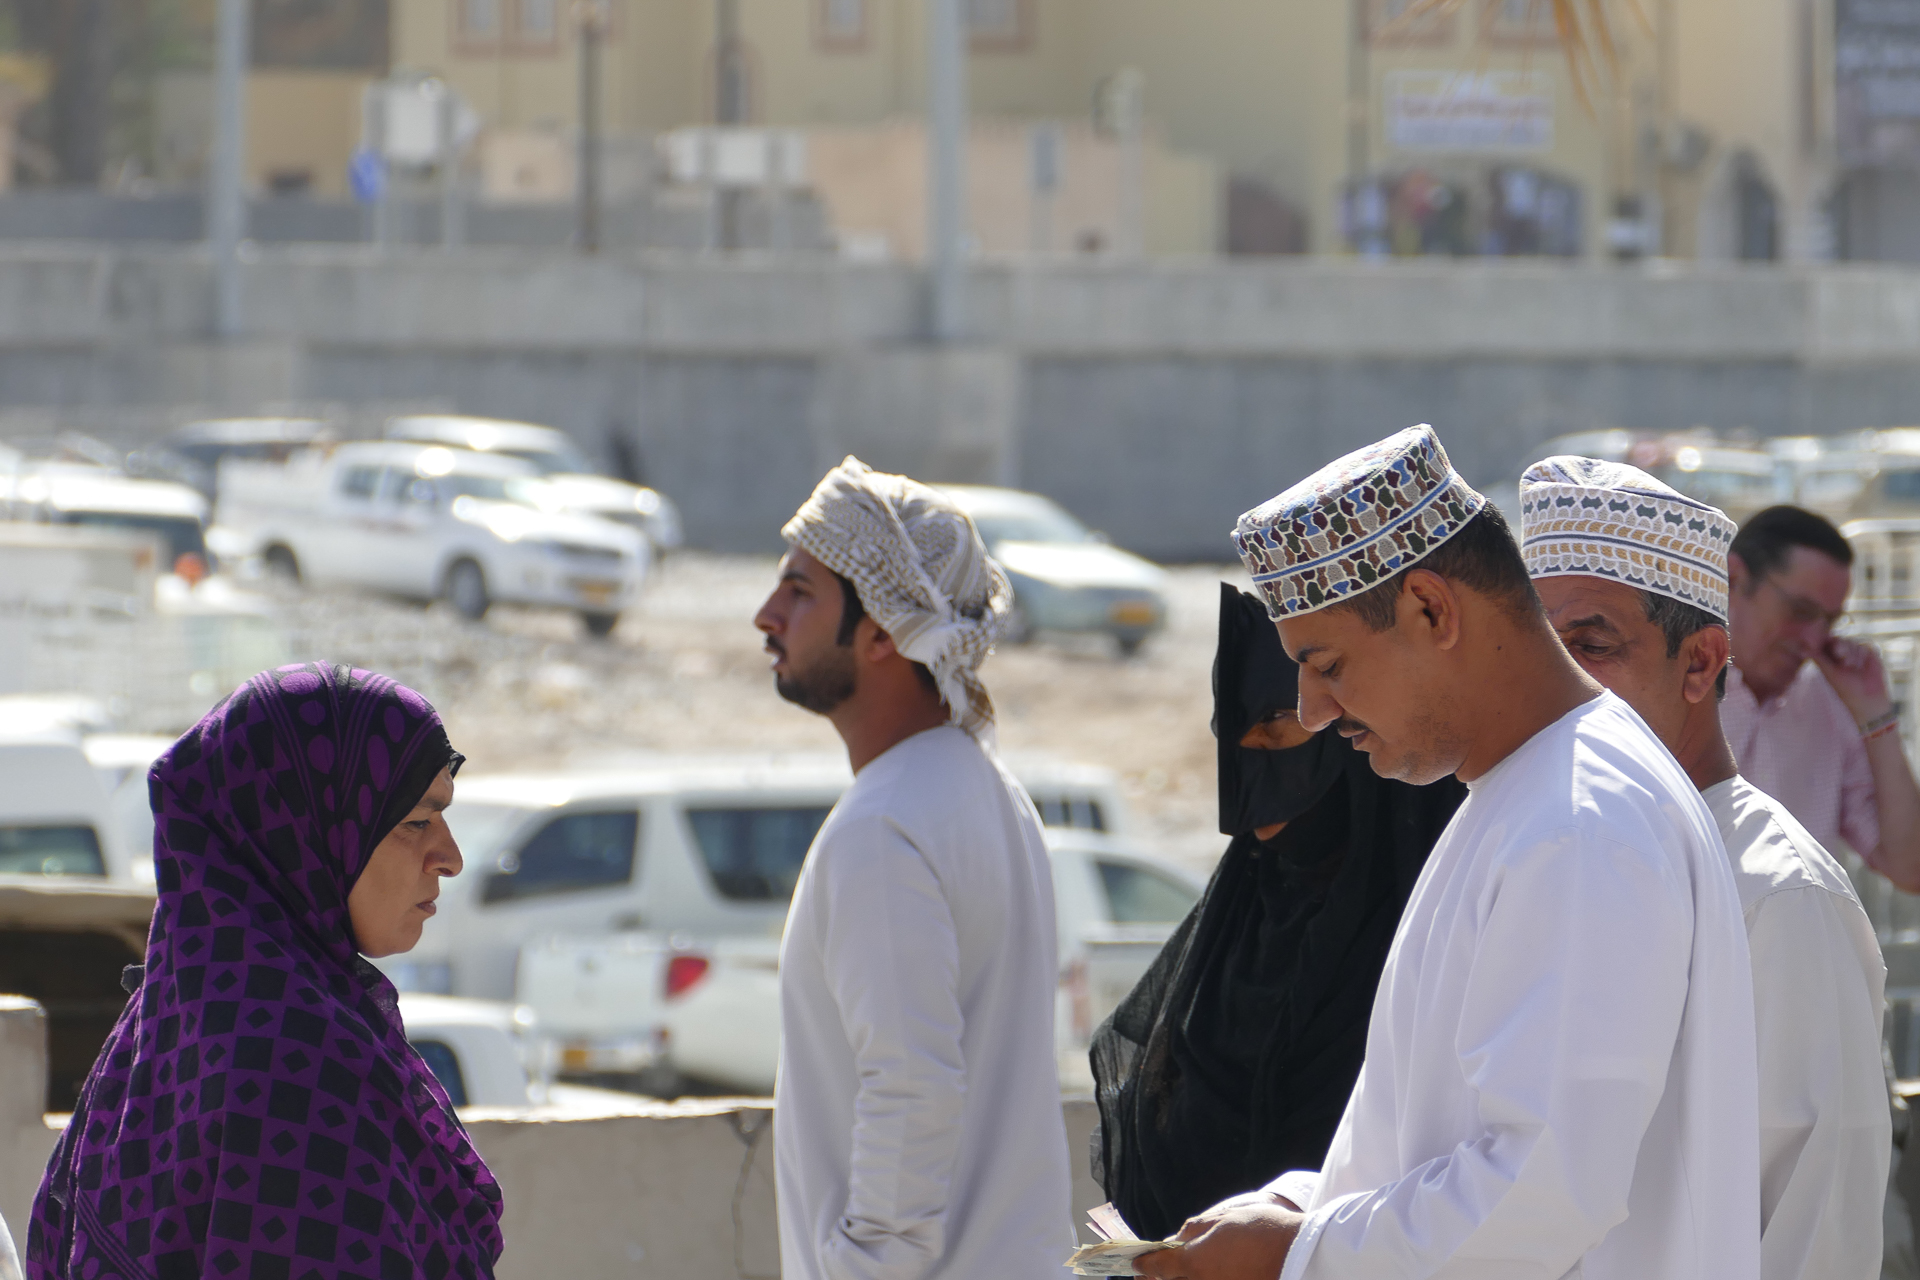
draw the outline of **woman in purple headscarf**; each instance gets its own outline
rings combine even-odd
[[[443,876],[458,874],[461,857],[442,816],[460,763],[435,712],[418,694],[369,671],[312,663],[257,675],[178,741],[150,772],[158,898],[141,982],[92,1070],[34,1204],[26,1253],[28,1280],[401,1280],[490,1277],[501,1250],[499,1189],[456,1118],[445,1091],[405,1038],[392,985],[363,957],[400,953],[416,943]]]

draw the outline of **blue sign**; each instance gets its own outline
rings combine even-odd
[[[352,154],[348,167],[349,182],[354,199],[363,204],[377,203],[384,193],[387,182],[387,170],[385,161],[374,149],[362,146],[356,149]]]

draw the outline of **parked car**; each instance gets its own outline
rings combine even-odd
[[[326,424],[317,418],[243,417],[202,420],[186,424],[168,435],[157,448],[136,454],[131,460],[144,474],[164,475],[195,487],[210,503],[216,501],[219,465],[227,459],[284,463],[296,452],[320,442],[326,435]]]
[[[1568,454],[1628,463],[1645,471],[1684,494],[1720,508],[1738,523],[1767,506],[1793,500],[1792,467],[1764,447],[1742,440],[1725,440],[1704,431],[1661,433],[1608,429],[1569,434],[1551,439],[1530,451],[1521,467],[1495,487],[1491,497],[1515,529],[1519,528],[1518,481],[1526,466],[1547,457]]]
[[[196,557],[205,568],[207,503],[194,489],[177,482],[136,478],[93,464],[66,462],[22,463],[0,471],[0,511],[6,518],[62,525],[125,530],[154,536],[161,543],[166,566],[180,567],[184,557]]]
[[[522,1108],[540,1106],[580,1114],[628,1114],[649,1112],[650,1104],[629,1094],[600,1088],[552,1082],[548,1079],[549,1055],[545,1033],[533,1011],[525,1005],[402,992],[398,1004],[408,1040],[435,1075],[456,1107]]]
[[[550,483],[564,508],[631,525],[646,535],[656,553],[678,548],[683,540],[680,519],[676,506],[657,490],[601,475],[566,433],[541,425],[461,415],[406,415],[391,419],[386,426],[386,438],[442,444],[450,447],[519,458],[533,465]]]
[[[560,607],[577,611],[591,634],[607,635],[637,596],[650,563],[646,541],[632,528],[559,509],[530,463],[433,445],[364,442],[298,454],[287,463],[225,462],[213,544],[223,557],[256,559],[269,570],[298,581],[352,585],[417,599],[446,598],[462,616],[479,620],[495,601]]]
[[[1091,1087],[1086,1055],[1092,1033],[1141,979],[1174,929],[1197,901],[1203,885],[1185,870],[1114,839],[1084,831],[1050,830],[1046,834],[1053,879],[1060,965],[1055,1048],[1064,1085]],[[707,1085],[764,1094],[773,1088],[779,1041],[778,938],[732,937],[706,941],[683,940],[667,946],[653,976],[660,984],[653,991],[629,990],[624,1001],[609,989],[600,995],[600,1004],[647,1009],[658,999],[666,1056],[673,1070]],[[619,939],[569,944],[582,957],[622,945]]]
[[[1832,438],[1800,438],[1793,441],[1794,502],[1825,515],[1837,524],[1860,519],[1914,518],[1920,515],[1920,428],[1907,427],[1850,433]]]
[[[127,855],[111,813],[108,794],[77,741],[37,736],[0,741],[0,877],[44,877],[131,880]]]
[[[466,859],[467,871],[448,882],[415,950],[382,964],[401,988],[501,1000],[526,999],[518,984],[523,947],[553,938],[581,939],[642,932],[661,936],[778,938],[807,847],[852,776],[840,756],[669,757],[618,772],[463,777],[447,817]],[[1008,763],[1032,796],[1044,822],[1125,836],[1129,822],[1110,771],[1035,757],[1014,757]]]
[[[539,1050],[528,1042],[535,1020],[530,1010],[509,1003],[460,999],[417,993],[402,993],[398,1004],[408,1039],[437,1077],[455,1106],[526,1107],[538,1100],[529,1068],[537,1065],[529,1060]]]
[[[1004,637],[1014,644],[1043,631],[1104,633],[1112,636],[1123,654],[1130,655],[1166,623],[1165,571],[1149,561],[1115,547],[1044,496],[1007,489],[955,485],[943,489],[969,515],[987,547],[1010,576],[1016,600]]]

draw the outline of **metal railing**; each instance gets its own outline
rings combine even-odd
[[[1854,549],[1853,585],[1842,630],[1847,637],[1873,645],[1879,652],[1888,677],[1890,695],[1901,712],[1900,734],[1909,762],[1920,758],[1920,592],[1920,519],[1874,519],[1849,522],[1841,529]],[[1835,850],[1851,877],[1879,937],[1888,968],[1886,1038],[1897,1075],[1905,1079],[1920,1077],[1920,896],[1904,893],[1866,867],[1857,853]]]

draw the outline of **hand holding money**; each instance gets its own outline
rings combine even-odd
[[[1273,1193],[1259,1192],[1232,1198],[1188,1220],[1170,1243],[1140,1256],[1136,1273],[1162,1280],[1276,1280],[1306,1217],[1289,1201]]]
[[[1109,1202],[1089,1210],[1089,1224],[1101,1241],[1077,1249],[1065,1265],[1079,1275],[1096,1276],[1128,1276],[1140,1274],[1134,1260],[1145,1254],[1170,1247],[1171,1241],[1144,1241],[1136,1239],[1132,1230]]]

